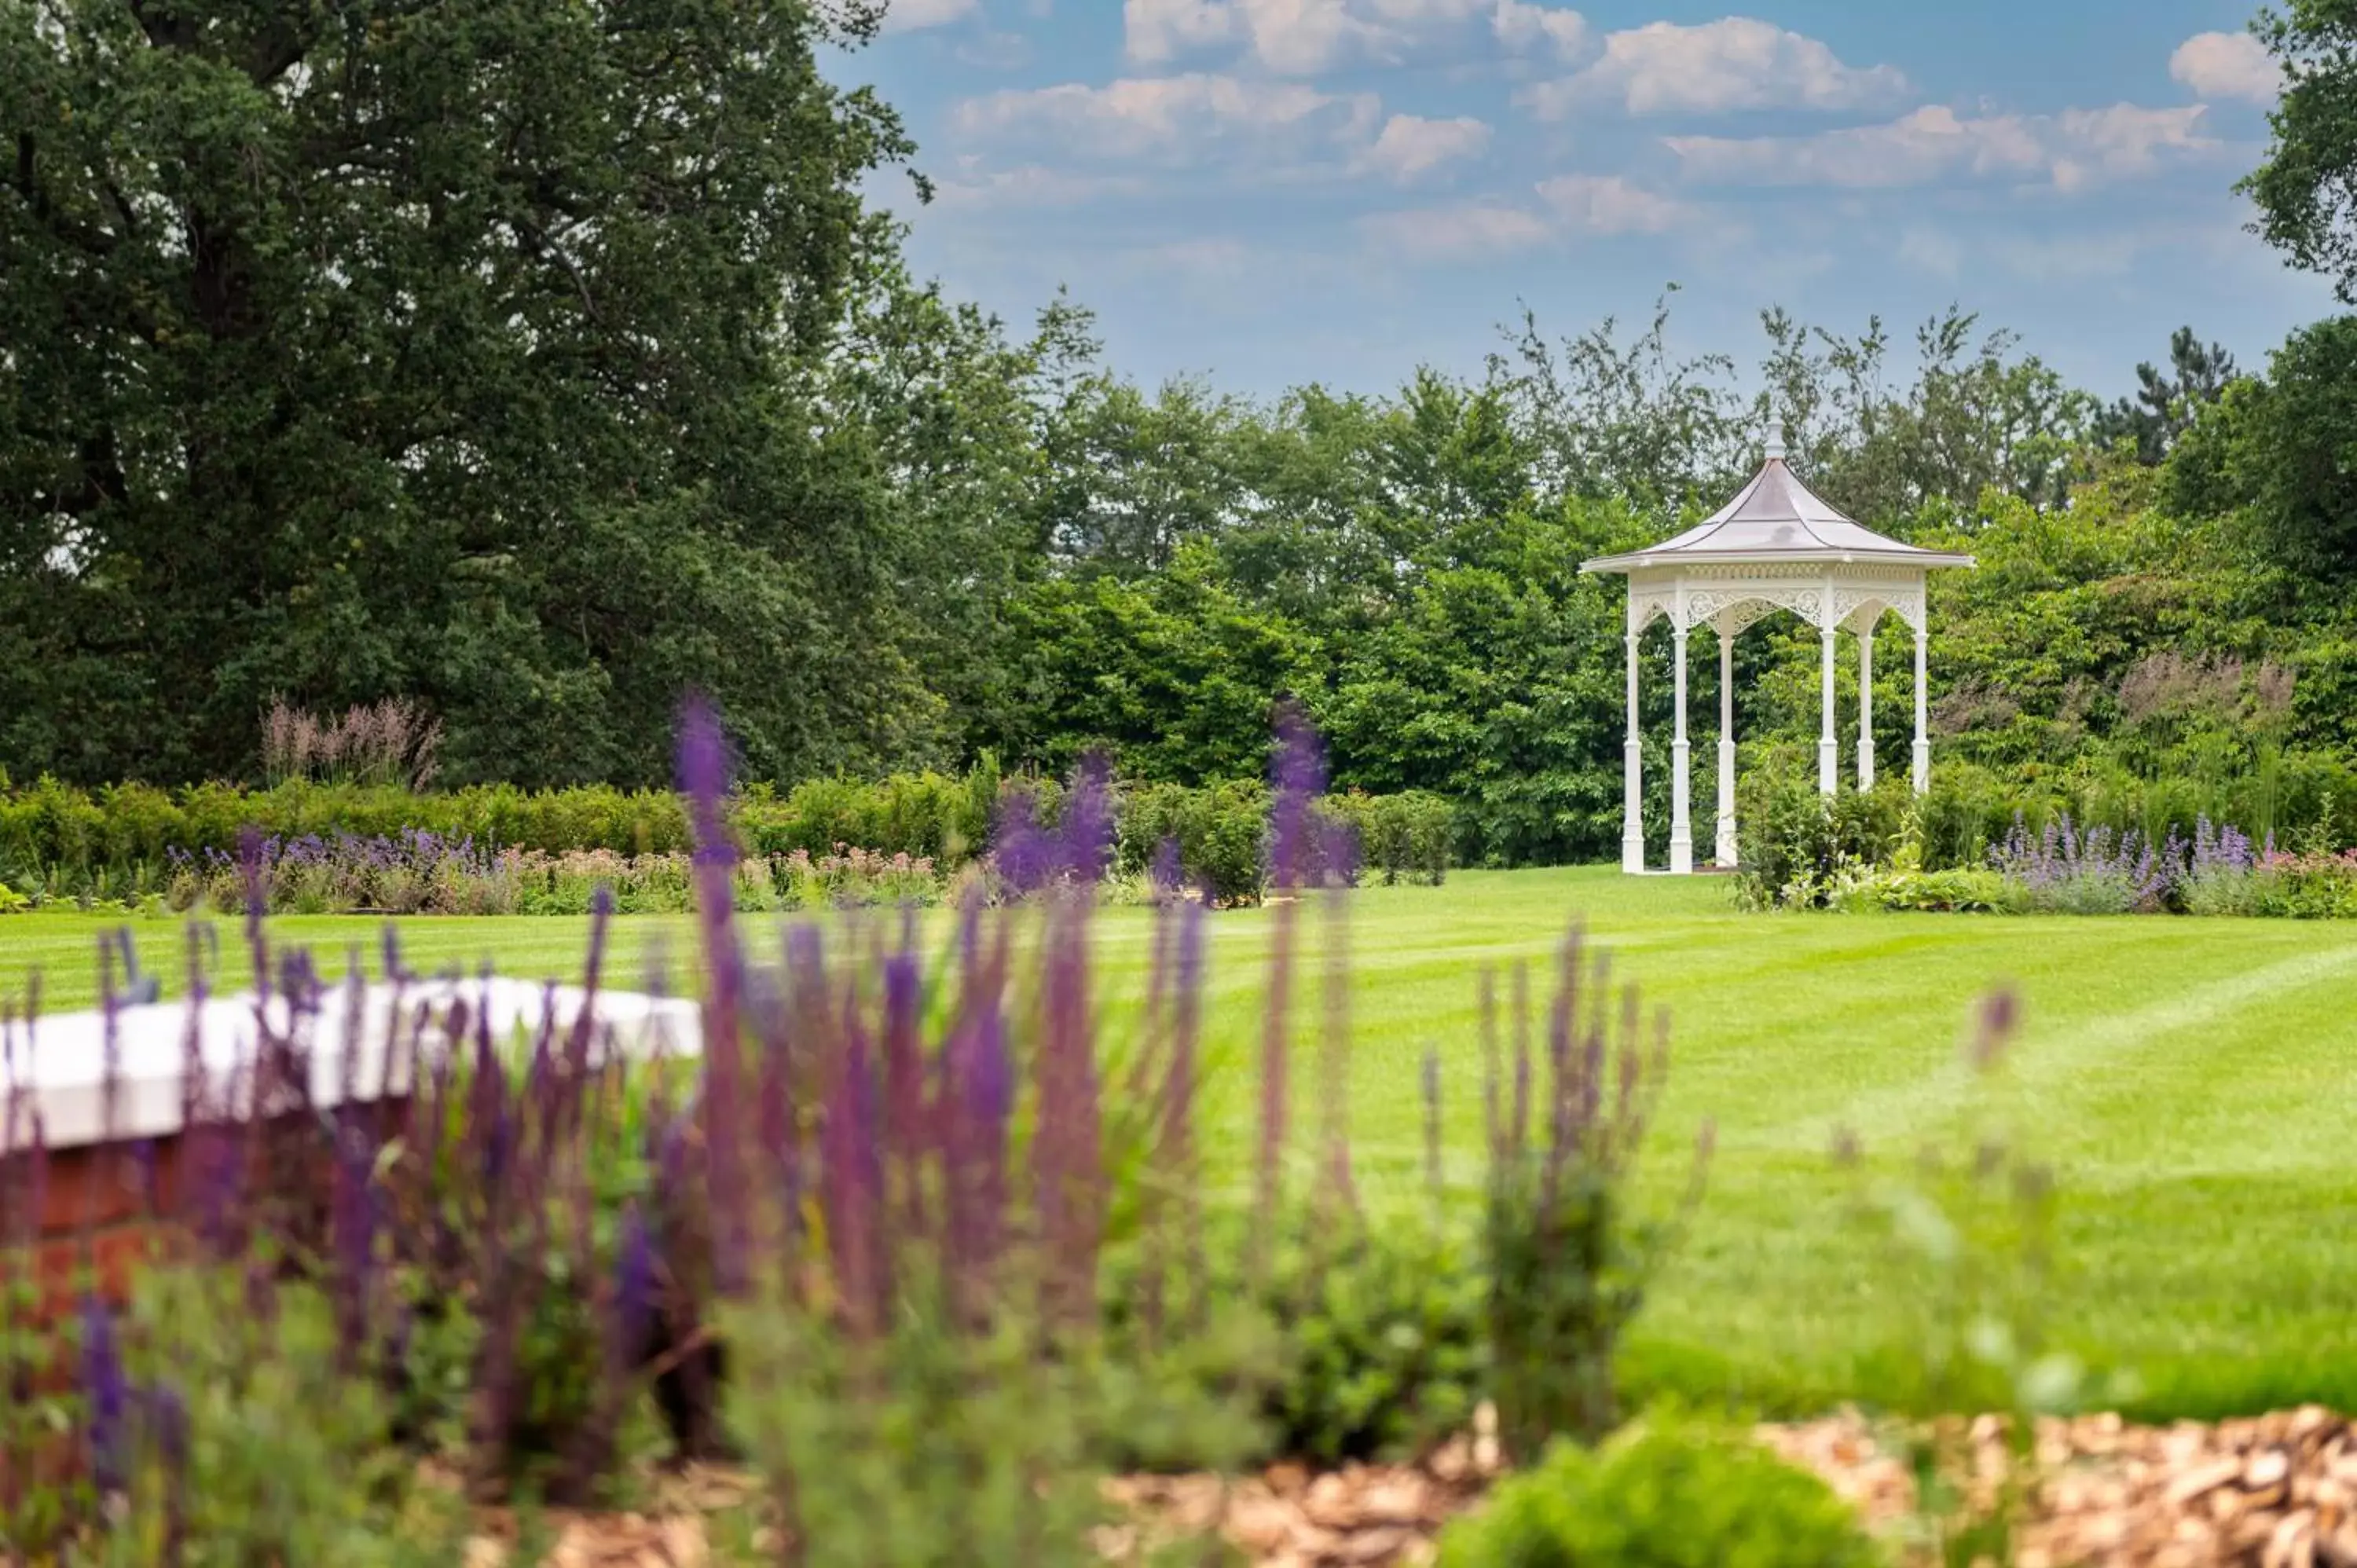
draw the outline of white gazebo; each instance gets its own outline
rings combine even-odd
[[[1623,870],[1633,875],[1644,871],[1639,699],[1639,638],[1657,616],[1670,619],[1676,696],[1670,871],[1681,875],[1694,871],[1686,709],[1689,631],[1706,624],[1716,628],[1719,640],[1720,692],[1716,863],[1727,868],[1737,864],[1732,652],[1735,637],[1775,609],[1787,609],[1820,629],[1823,649],[1823,721],[1819,742],[1819,789],[1830,796],[1836,789],[1839,753],[1835,726],[1836,632],[1846,628],[1857,637],[1861,691],[1857,776],[1863,789],[1875,781],[1871,654],[1875,627],[1887,611],[1895,613],[1915,631],[1913,783],[1919,794],[1928,788],[1930,773],[1926,680],[1926,585],[1931,569],[1973,566],[1972,556],[1921,549],[1882,536],[1847,518],[1805,487],[1787,466],[1781,443],[1770,441],[1760,473],[1724,509],[1682,534],[1643,550],[1586,562],[1582,571],[1627,575],[1627,728],[1624,747]]]

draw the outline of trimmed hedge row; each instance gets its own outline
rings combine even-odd
[[[420,832],[488,851],[514,849],[551,855],[602,851],[628,856],[680,853],[689,846],[689,827],[679,799],[669,792],[587,787],[533,793],[500,784],[444,793],[296,781],[257,790],[214,784],[171,791],[130,783],[88,791],[49,780],[0,793],[0,884],[55,898],[136,897],[163,888],[175,857],[233,854],[247,826],[279,840],[392,839]],[[827,855],[841,846],[927,859],[949,872],[984,850],[1002,796],[1015,789],[1030,792],[1039,811],[1053,813],[1062,792],[1052,781],[1004,779],[988,765],[959,777],[928,771],[874,781],[813,779],[782,793],[759,783],[731,798],[730,821],[743,848],[755,856]],[[1122,870],[1144,872],[1166,838],[1178,840],[1184,872],[1222,901],[1252,901],[1262,892],[1268,796],[1257,780],[1195,787],[1129,785],[1117,791]],[[1352,826],[1368,872],[1384,880],[1438,881],[1450,865],[1454,811],[1443,798],[1416,791],[1397,796],[1330,796],[1318,808]]]

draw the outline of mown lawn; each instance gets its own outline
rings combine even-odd
[[[2088,1355],[2134,1369],[2147,1414],[2216,1413],[2313,1399],[2357,1409],[2357,928],[2287,922],[1897,916],[1758,917],[1733,912],[1721,886],[1583,870],[1459,874],[1444,889],[1367,889],[1351,907],[1354,1150],[1372,1204],[1409,1204],[1422,1155],[1419,1064],[1428,1047],[1443,1056],[1448,1181],[1466,1205],[1480,1172],[1480,1069],[1474,990],[1480,968],[1546,958],[1577,913],[1650,999],[1672,1008],[1675,1058],[1652,1176],[1661,1195],[1683,1177],[1685,1140],[1706,1114],[1718,1123],[1718,1152],[1694,1231],[1644,1317],[1631,1357],[1634,1376],[1790,1409],[1874,1390],[1858,1363],[1878,1339],[1871,1251],[1846,1219],[1848,1186],[1825,1155],[1835,1128],[1853,1127],[1879,1163],[1900,1170],[1924,1140],[1961,1133],[1971,1086],[1958,1050],[1973,1000],[1998,982],[2018,988],[2025,1023],[2011,1065],[2016,1102],[2037,1146],[2060,1165],[2069,1279],[2059,1326]],[[1211,919],[1210,1142],[1232,1160],[1246,1151],[1268,912],[1242,910]],[[502,973],[572,977],[585,934],[576,921],[405,920],[400,934],[417,968],[495,960]],[[0,919],[0,993],[42,971],[48,1008],[90,1003],[98,920],[43,915]],[[1121,909],[1099,927],[1108,995],[1135,997],[1143,977],[1146,916]],[[683,960],[693,933],[679,920],[621,921],[615,981],[634,982],[662,952]],[[272,923],[274,940],[310,942],[334,970],[355,943],[373,961],[374,921],[292,918]],[[168,921],[134,923],[145,961],[177,983],[181,933]],[[1317,1015],[1314,971],[1302,1014],[1305,1059]],[[238,931],[220,930],[233,966]]]

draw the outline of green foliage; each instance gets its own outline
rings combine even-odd
[[[1857,1182],[1854,1214],[1876,1244],[1882,1343],[1874,1356],[1878,1380],[1891,1406],[1920,1417],[1948,1417],[1965,1411],[2003,1416],[2011,1464],[2003,1477],[1984,1477],[1966,1423],[1952,1419],[1898,1426],[1892,1441],[1913,1470],[1920,1543],[1933,1560],[1955,1568],[2011,1560],[2011,1541],[2035,1487],[2034,1422],[2040,1416],[2073,1413],[2086,1399],[2117,1401],[2133,1391],[2124,1380],[2095,1378],[2057,1342],[2059,1187],[2054,1170],[2025,1144],[2028,1111],[2005,1078],[2006,1052],[2018,1021],[2018,1001],[2008,992],[1985,997],[1966,1045],[1966,1066],[1975,1077],[1962,1130],[1952,1146],[1926,1144],[1906,1176],[1880,1174],[1864,1161],[1852,1134],[1840,1134],[1835,1153]]]
[[[1857,868],[1835,877],[1825,895],[1829,907],[1845,909],[1965,913],[2021,913],[2029,907],[2019,885],[1989,868],[1958,867],[1936,871],[1924,871],[1910,854],[1889,866]]]
[[[1824,908],[1832,903],[1844,876],[1853,869],[1878,865],[1899,843],[1908,800],[1905,780],[1878,781],[1875,790],[1861,792],[1843,782],[1830,798],[1819,790],[1812,758],[1797,747],[1781,747],[1757,761],[1738,782],[1738,896],[1751,908]]]
[[[1375,1225],[1354,1214],[1312,1220],[1297,1215],[1265,1268],[1252,1268],[1244,1238],[1231,1225],[1217,1230],[1194,1287],[1205,1301],[1230,1308],[1210,1329],[1178,1337],[1188,1360],[1163,1359],[1165,1370],[1184,1371],[1206,1398],[1231,1394],[1259,1412],[1252,1459],[1297,1459],[1321,1464],[1416,1458],[1469,1426],[1488,1386],[1488,1293],[1480,1258],[1459,1238],[1433,1225]],[[1143,1443],[1133,1434],[1120,1445],[1121,1461],[1154,1468],[1202,1468],[1211,1457],[1198,1449]],[[1134,1308],[1135,1292],[1115,1291],[1109,1302],[1110,1341],[1125,1359],[1135,1359],[1148,1337]]]
[[[1168,569],[1137,583],[1105,575],[1045,579],[1008,607],[1013,665],[1005,678],[1020,703],[1006,709],[1002,730],[989,737],[1011,755],[1028,757],[1051,773],[1065,775],[1085,751],[1103,750],[1127,774],[1191,783],[1263,773],[1273,704],[1280,695],[1315,682],[1317,644],[1282,615],[1252,604],[1226,579],[1211,548],[1196,542],[1180,551]]]
[[[863,203],[864,182],[910,151],[896,117],[869,92],[837,90],[819,66],[824,51],[872,35],[877,8],[791,4],[744,12],[683,0],[643,14],[502,0],[488,6],[325,13],[243,6],[188,26],[100,3],[0,5],[0,138],[12,149],[0,188],[0,332],[15,366],[0,415],[0,751],[14,767],[75,779],[243,777],[256,766],[257,717],[274,693],[309,709],[410,694],[445,721],[444,768],[463,780],[653,782],[666,772],[668,720],[683,685],[703,684],[726,702],[758,771],[792,777],[920,748],[933,716],[902,628],[952,595],[900,593],[932,549],[966,547],[989,531],[930,505],[941,485],[894,492],[885,476],[946,455],[967,419],[920,420],[919,399],[848,383],[881,368],[956,398],[971,368],[998,374],[1002,404],[1024,368],[930,331],[950,372],[860,340],[910,287],[896,274],[893,231]]]
[[[213,785],[172,793],[134,784],[84,791],[46,778],[27,790],[0,794],[0,871],[28,887],[27,903],[156,897],[173,909],[240,910],[244,888],[235,856],[246,826],[289,847],[304,838],[326,841],[325,849],[274,858],[265,880],[274,908],[302,913],[586,914],[597,886],[611,886],[620,913],[679,912],[690,908],[685,820],[674,795],[591,787],[533,793],[501,784],[434,794],[291,781],[259,792]],[[731,799],[727,818],[747,855],[737,880],[740,908],[776,910],[942,900],[953,876],[984,852],[1009,781],[988,760],[961,778],[928,771],[867,782],[837,778],[805,782],[784,795],[758,784]],[[1268,791],[1258,780],[1133,787],[1119,800],[1121,870],[1135,877],[1152,866],[1165,839],[1178,843],[1183,874],[1228,903],[1257,901],[1264,883]],[[1390,797],[1352,794],[1321,805],[1357,827],[1368,866],[1387,880],[1438,884],[1452,861],[1454,814],[1449,802],[1424,792]],[[400,840],[415,832],[440,842],[402,855],[333,853],[339,838]],[[1039,809],[1052,816],[1061,791],[1052,782],[1021,779]]]
[[[2357,563],[2357,479],[2352,477],[2352,459],[2357,457],[2357,317],[2336,317],[2297,329],[2271,356],[2267,378],[2236,384],[2214,414],[2200,422],[2171,465],[2170,499],[2193,516],[2242,511],[2275,561],[2290,569],[2302,596],[2330,591],[2320,585],[2347,581]]]
[[[230,1568],[254,1563],[349,1563],[367,1568],[425,1568],[457,1561],[471,1526],[462,1496],[421,1478],[414,1454],[391,1442],[392,1410],[369,1380],[351,1377],[325,1293],[306,1285],[277,1290],[267,1312],[257,1316],[243,1271],[188,1268],[147,1273],[125,1335],[132,1371],[150,1390],[168,1390],[184,1406],[182,1417],[165,1417],[151,1398],[138,1402],[128,1427],[129,1495],[119,1515],[127,1522],[74,1561],[108,1568],[167,1561]]]
[[[1148,785],[1126,793],[1119,811],[1118,865],[1132,874],[1153,867],[1165,842],[1176,843],[1182,875],[1202,887],[1214,903],[1257,903],[1265,886],[1269,793],[1259,781],[1239,781],[1196,789],[1174,785]]]
[[[754,786],[736,803],[732,820],[745,849],[765,855],[781,855],[797,850],[821,857],[846,845],[926,857],[953,865],[980,852],[986,843],[997,807],[999,779],[995,767],[985,765],[961,779],[936,772],[895,775],[874,783],[838,778],[799,783],[781,801],[766,787]]]
[[[2280,9],[2264,9],[2252,27],[2283,72],[2282,91],[2269,116],[2273,138],[2264,162],[2239,184],[2259,209],[2258,231],[2296,265],[2327,276],[2342,303],[2357,302],[2357,209],[2352,205],[2352,178],[2357,169],[2357,18],[2340,0],[2291,0]]]
[[[1379,1230],[1361,1221],[1289,1250],[1265,1290],[1287,1353],[1287,1370],[1271,1402],[1279,1455],[1332,1465],[1353,1459],[1413,1459],[1469,1425],[1488,1381],[1487,1291],[1478,1262],[1462,1243],[1411,1224]]]
[[[1370,796],[1360,790],[1321,800],[1318,810],[1348,824],[1354,831],[1363,870],[1379,874],[1385,886],[1406,880],[1437,886],[1444,880],[1452,860],[1457,812],[1449,801],[1427,791],[1413,790],[1387,796]]]
[[[2101,446],[2129,443],[2137,461],[2148,467],[2160,463],[2207,405],[2217,403],[2236,376],[2234,358],[2219,344],[2204,345],[2190,325],[2172,333],[2167,372],[2146,361],[2136,368],[2139,384],[2134,397],[2121,398],[2099,413],[2091,435]]]
[[[730,1351],[726,1419],[813,1568],[974,1564],[980,1568],[1093,1568],[1103,1560],[1091,1530],[1113,1520],[1100,1488],[1102,1455],[1119,1448],[1134,1419],[1170,1423],[1178,1407],[1200,1397],[1189,1380],[1103,1358],[1086,1337],[1062,1335],[1011,1304],[988,1325],[967,1324],[935,1287],[910,1281],[890,1326],[872,1339],[847,1336],[830,1315],[772,1300],[722,1314]],[[1222,1416],[1215,1397],[1188,1446],[1232,1461],[1249,1441],[1249,1423]]]
[[[1877,1568],[1888,1561],[1852,1510],[1821,1478],[1781,1461],[1746,1434],[1665,1410],[1652,1412],[1595,1451],[1558,1442],[1534,1467],[1504,1480],[1482,1508],[1448,1526],[1439,1541],[1441,1568]]]
[[[1714,1133],[1706,1122],[1700,1133],[1682,1211],[1663,1218],[1650,1214],[1635,1197],[1636,1165],[1667,1068],[1667,1016],[1657,1016],[1650,1039],[1642,1033],[1635,993],[1609,993],[1604,960],[1587,973],[1577,934],[1559,951],[1558,987],[1545,1021],[1544,1065],[1534,1061],[1527,981],[1518,972],[1509,1015],[1513,1037],[1512,1074],[1500,1059],[1493,995],[1484,983],[1489,1162],[1480,1240],[1499,1434],[1508,1459],[1525,1463],[1557,1434],[1592,1442],[1616,1424],[1620,1344],[1700,1191]]]

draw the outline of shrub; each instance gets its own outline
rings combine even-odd
[[[1819,792],[1813,769],[1795,748],[1778,748],[1745,775],[1738,787],[1738,897],[1750,908],[1824,908],[1831,902],[1836,878],[1848,868],[1877,864],[1900,839],[1909,800],[1904,780],[1887,780],[1862,793],[1844,782],[1831,797]]]
[[[1536,1466],[1502,1482],[1482,1508],[1449,1524],[1440,1538],[1441,1568],[1878,1568],[1887,1559],[1851,1509],[1818,1477],[1786,1464],[1746,1435],[1663,1411],[1651,1413],[1594,1451],[1559,1441]]]
[[[1640,1030],[1636,995],[1624,992],[1616,1027],[1603,957],[1587,977],[1577,936],[1561,950],[1556,993],[1547,1016],[1544,1083],[1533,1060],[1527,982],[1518,971],[1511,1010],[1513,1036],[1511,1088],[1501,1070],[1491,987],[1483,983],[1491,1167],[1484,1208],[1483,1246],[1500,1435],[1509,1457],[1528,1460],[1555,1434],[1594,1440],[1614,1424],[1616,1358],[1620,1332],[1641,1306],[1650,1277],[1675,1233],[1675,1222],[1649,1221],[1633,1210],[1627,1189],[1666,1069],[1667,1019],[1658,1019],[1650,1047]],[[1704,1124],[1686,1201],[1697,1199],[1712,1132]]]
[[[1176,844],[1179,873],[1217,904],[1254,903],[1262,897],[1268,875],[1265,839],[1268,830],[1269,797],[1267,788],[1257,781],[1238,781],[1197,789],[1176,785],[1150,785],[1134,788],[1124,800],[1120,815],[1119,865],[1125,871],[1139,872],[1156,864],[1165,843]]]
[[[2246,909],[2237,912],[2298,918],[2357,918],[2357,851],[2336,854],[2305,854],[2271,855],[2252,873]]]
[[[1990,845],[2003,838],[2019,805],[1995,773],[1975,764],[1942,762],[1933,768],[1929,789],[1913,804],[1920,833],[1921,865],[1933,871],[1985,868]]]
[[[1996,870],[1969,868],[1927,871],[1913,864],[1883,867],[1856,867],[1835,877],[1826,892],[1829,906],[1845,909],[1966,913],[2018,913],[2029,908],[2020,886]]]
[[[1374,797],[1359,791],[1326,799],[1321,808],[1354,829],[1364,865],[1380,872],[1386,886],[1405,880],[1439,886],[1451,865],[1456,830],[1455,809],[1446,799],[1426,791],[1413,790]]]
[[[352,1375],[334,1303],[311,1285],[274,1286],[244,1269],[157,1269],[144,1277],[131,1320],[117,1327],[109,1310],[92,1302],[83,1315],[83,1382],[93,1416],[90,1440],[92,1478],[124,1524],[76,1562],[127,1567],[165,1563],[331,1563],[362,1568],[438,1568],[461,1560],[472,1520],[459,1491],[422,1480],[414,1458],[387,1441],[389,1410],[380,1387]]]
[[[1286,1369],[1268,1404],[1278,1455],[1324,1463],[1414,1458],[1469,1424],[1488,1380],[1486,1283],[1469,1249],[1443,1234],[1414,1225],[1382,1230],[1360,1220],[1325,1241],[1298,1241],[1282,1259],[1263,1300],[1281,1337]]]
[[[236,858],[249,832],[270,848],[273,907],[306,912],[583,912],[592,874],[613,875],[623,912],[682,910],[689,824],[675,794],[592,786],[533,793],[499,784],[443,794],[296,776],[258,792],[216,783],[170,794],[141,785],[113,786],[92,794],[44,779],[27,790],[0,793],[0,875],[38,903],[135,901],[156,894],[175,908],[239,908]],[[995,823],[1018,797],[1049,820],[1059,812],[1061,789],[1040,779],[1005,780],[989,757],[962,778],[927,772],[867,782],[816,779],[782,797],[759,783],[730,797],[724,817],[734,845],[770,871],[749,870],[739,890],[742,907],[758,909],[938,900],[952,877],[986,854]],[[1122,874],[1142,879],[1168,839],[1179,843],[1179,874],[1222,903],[1257,902],[1266,879],[1267,788],[1256,780],[1200,786],[1142,785],[1119,800]],[[1416,793],[1328,802],[1322,811],[1351,825],[1387,880],[1439,881],[1448,868],[1450,807],[1437,796]]]
[[[1345,1214],[1292,1226],[1267,1269],[1254,1273],[1244,1236],[1223,1230],[1200,1261],[1210,1299],[1242,1304],[1248,1316],[1227,1323],[1192,1365],[1192,1377],[1206,1389],[1232,1391],[1256,1407],[1260,1421],[1251,1458],[1295,1458],[1321,1464],[1414,1459],[1469,1425],[1488,1385],[1487,1290],[1477,1255],[1461,1240],[1429,1224],[1379,1225]],[[1204,1469],[1209,1455],[1184,1448],[1127,1443],[1120,1454],[1125,1464],[1155,1469]],[[1116,1344],[1131,1343],[1144,1327],[1129,1317],[1127,1290],[1109,1302],[1108,1327]]]

